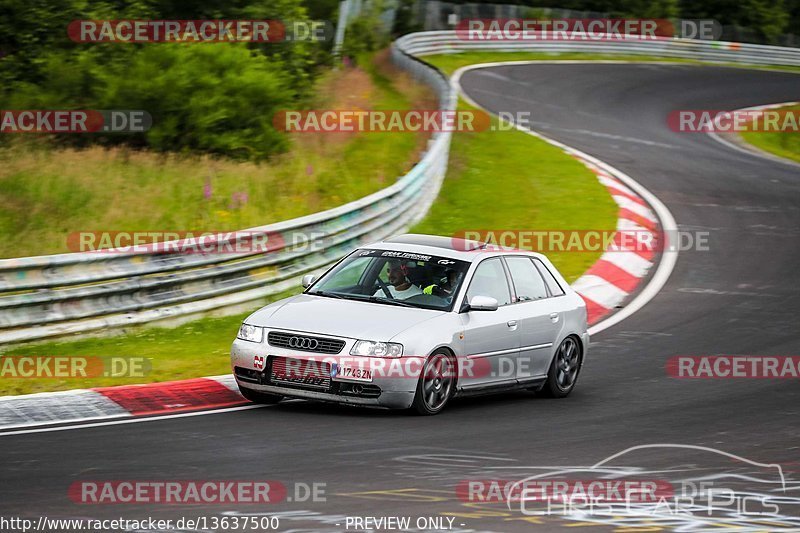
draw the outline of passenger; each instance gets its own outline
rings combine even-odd
[[[423,293],[437,296],[445,299],[452,297],[452,293],[458,282],[459,275],[457,271],[453,269],[447,269],[445,275],[442,279],[439,284],[433,284],[423,289]]]

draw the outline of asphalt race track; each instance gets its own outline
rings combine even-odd
[[[665,529],[749,520],[750,525],[766,518],[738,514],[734,504],[714,518],[701,514],[658,519],[635,517],[528,516],[504,503],[476,504],[459,500],[455,487],[466,479],[518,480],[535,473],[567,467],[589,467],[630,447],[649,444],[699,445],[743,457],[748,463],[706,449],[666,447],[632,450],[614,462],[645,477],[658,475],[745,483],[749,493],[773,493],[779,485],[753,473],[757,463],[783,465],[785,495],[800,498],[800,388],[796,379],[687,380],[667,377],[664,366],[670,356],[721,354],[800,356],[800,168],[737,152],[704,134],[676,133],[667,128],[666,115],[675,109],[730,109],[799,99],[800,76],[788,73],[664,64],[532,64],[469,71],[461,84],[473,100],[493,111],[532,111],[533,129],[608,162],[640,182],[667,205],[682,230],[710,232],[709,251],[683,251],[666,286],[648,305],[621,323],[593,337],[590,355],[575,393],[565,400],[546,400],[522,393],[455,401],[439,416],[431,417],[295,402],[255,409],[121,425],[1,437],[0,515],[64,517],[201,516],[283,512],[279,530],[346,531],[346,516],[410,516],[413,531],[418,517],[453,517],[452,529],[493,531],[556,530],[569,525],[588,524],[580,530],[613,530],[614,524],[659,526]],[[77,505],[66,496],[71,482],[82,480],[163,480],[167,479],[272,479],[289,487],[292,500],[267,506]],[[800,526],[800,504],[788,497],[762,530]],[[295,483],[325,483],[325,501],[295,501]],[[587,479],[598,474],[582,472],[572,478]]]

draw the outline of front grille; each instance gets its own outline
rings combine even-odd
[[[329,354],[339,354],[345,345],[345,341],[334,339],[293,334],[281,332],[271,331],[268,335],[268,344],[272,346],[293,350]]]
[[[329,363],[281,357],[272,357],[270,368],[270,379],[272,383],[288,386],[318,390],[328,390],[331,386],[331,368]]]

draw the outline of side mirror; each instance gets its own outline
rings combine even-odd
[[[469,311],[496,311],[498,308],[498,301],[494,298],[487,296],[476,295],[472,297],[469,301]]]
[[[308,274],[303,276],[302,280],[302,284],[303,288],[307,288],[311,286],[316,280],[318,278],[314,275],[312,274]]]

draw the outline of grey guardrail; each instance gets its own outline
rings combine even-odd
[[[393,185],[361,199],[330,210],[287,221],[244,230],[249,235],[264,235],[280,244],[266,253],[212,254],[194,253],[128,252],[75,253],[0,260],[0,345],[139,324],[245,305],[298,286],[301,275],[326,268],[356,246],[402,231],[424,216],[438,192],[447,168],[451,132],[435,133],[421,161]],[[434,54],[463,52],[473,50],[561,52],[663,56],[720,62],[756,64],[800,65],[800,50],[769,46],[674,39],[654,41],[636,39],[608,41],[472,41],[459,38],[453,30],[407,34],[392,45],[393,62],[435,90],[441,110],[455,110],[457,96],[442,73],[416,57]],[[231,238],[221,234],[219,243],[227,243]]]
[[[741,43],[670,38],[648,39],[634,37],[609,40],[567,40],[525,39],[489,40],[467,39],[453,31],[430,31],[410,34],[399,39],[396,44],[409,54],[419,57],[427,55],[479,51],[529,51],[553,53],[582,52],[597,54],[647,55],[715,62],[725,62],[760,65],[777,65],[800,66],[800,48],[789,48]]]
[[[389,187],[350,203],[329,210],[287,221],[220,235],[215,241],[220,245],[233,244],[244,234],[250,237],[263,236],[269,243],[269,252],[225,253],[203,253],[202,248],[191,253],[167,253],[162,250],[112,251],[74,253],[0,260],[0,345],[145,323],[228,308],[232,309],[299,286],[301,275],[326,268],[357,246],[401,232],[422,218],[436,196],[446,172],[451,133],[434,133],[423,156],[413,169]],[[409,55],[397,47],[393,47],[392,54],[395,63],[435,90],[441,111],[454,109],[456,101],[446,77],[437,70]],[[192,240],[181,241],[181,249],[191,248]]]

